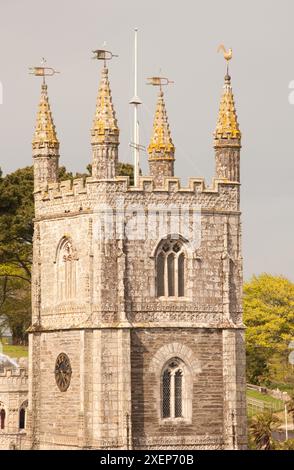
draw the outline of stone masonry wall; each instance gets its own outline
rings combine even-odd
[[[39,393],[40,397],[39,406],[39,437],[41,444],[41,448],[49,448],[53,445],[57,447],[65,444],[69,447],[78,445],[80,427],[79,416],[82,400],[81,393],[84,393],[81,389],[81,366],[80,362],[83,355],[84,348],[81,342],[81,333],[78,331],[68,331],[61,334],[57,332],[43,333],[40,338],[40,362]],[[61,351],[65,353],[69,356],[73,373],[72,375],[70,388],[65,392],[61,392],[56,385],[54,371],[56,358]]]
[[[24,360],[21,367],[17,369],[5,369],[0,372],[0,404],[5,410],[6,415],[5,420],[5,426],[4,430],[0,430],[0,450],[6,450],[14,448],[21,449],[26,436],[26,430],[19,430],[19,413],[21,406],[28,400],[28,377],[27,370]]]
[[[195,329],[180,329],[164,328],[166,329],[138,330],[132,332],[132,407],[133,439],[135,448],[177,448],[181,449],[190,448],[222,448],[224,443],[223,432],[223,389],[222,366],[222,335],[221,331]],[[167,361],[174,357],[182,358],[186,361],[186,354],[192,366],[193,397],[191,417],[190,422],[170,422],[161,418],[161,380],[162,368]],[[163,350],[162,359],[154,362],[154,358],[159,350]],[[180,356],[184,353],[184,357]]]

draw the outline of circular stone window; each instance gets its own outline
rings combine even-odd
[[[65,392],[69,387],[71,379],[72,371],[70,361],[68,356],[64,353],[60,353],[57,358],[56,360],[55,367],[55,377],[56,383],[60,391]]]

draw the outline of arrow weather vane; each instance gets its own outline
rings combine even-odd
[[[158,86],[160,87],[160,91],[162,91],[162,86],[166,86],[172,83],[174,83],[174,81],[172,81],[165,77],[155,76],[153,77],[147,78],[148,82],[147,81],[147,85]]]
[[[30,71],[29,73],[36,76],[40,76],[43,77],[43,84],[45,84],[45,77],[48,76],[52,76],[61,72],[59,72],[54,69],[50,67],[46,67],[46,60],[43,56],[42,58],[41,62],[41,66],[30,67],[29,70]]]
[[[114,57],[118,57],[119,56],[112,53],[113,52],[103,49],[99,49],[92,51],[94,55],[93,59],[102,60],[104,61],[104,67],[106,67],[106,61],[110,60]],[[106,42],[104,42],[102,47],[106,46]]]

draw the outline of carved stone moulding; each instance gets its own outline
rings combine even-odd
[[[207,437],[205,436],[201,437],[185,436],[187,437],[175,436],[169,436],[165,437],[161,436],[160,438],[156,437],[134,438],[133,443],[134,449],[139,450],[150,449],[165,450],[175,450],[179,449],[184,450],[194,450],[192,449],[201,450],[220,450],[224,449],[224,443],[222,439],[218,437]]]

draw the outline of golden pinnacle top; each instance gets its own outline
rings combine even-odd
[[[174,159],[174,155],[175,149],[171,136],[165,104],[163,91],[160,88],[156,109],[153,126],[153,132],[152,137],[150,143],[148,147],[148,152],[151,158],[163,158]]]
[[[92,132],[92,143],[102,143],[108,140],[107,137],[109,136],[115,137],[117,141],[119,134],[119,130],[115,113],[112,101],[109,79],[108,78],[108,69],[104,66],[101,73],[101,78],[98,93],[96,105],[96,109],[91,134]]]
[[[241,140],[241,133],[239,127],[232,90],[231,83],[231,78],[228,74],[225,77],[224,89],[223,94],[221,100],[216,128],[214,133],[214,137],[216,140],[221,139],[232,139]]]
[[[50,147],[58,148],[59,145],[50,107],[47,90],[47,85],[43,82],[41,90],[41,95],[39,104],[38,108],[37,117],[34,136],[32,141],[33,149],[42,148],[46,145]]]

